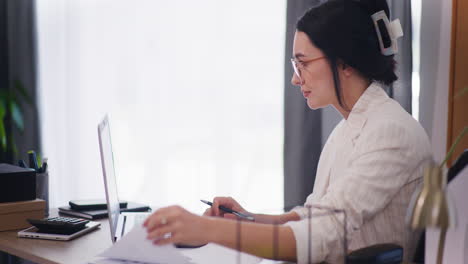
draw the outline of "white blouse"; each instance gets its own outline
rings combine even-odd
[[[416,238],[405,225],[406,211],[413,192],[422,181],[423,167],[432,160],[429,138],[422,126],[396,102],[388,96],[378,83],[373,82],[366,90],[354,106],[347,120],[342,120],[335,128],[329,137],[320,156],[313,193],[308,196],[304,206],[313,205],[325,206],[345,210],[347,217],[347,230],[348,252],[357,249],[380,243],[396,243],[404,248],[405,259],[413,256]],[[296,242],[298,263],[320,262],[343,263],[343,216],[338,214],[331,216],[319,216],[311,218],[310,233],[307,216],[310,210],[305,207],[297,207],[292,210],[301,216],[301,221],[294,221],[284,224],[292,228]],[[323,210],[311,208],[312,215],[323,213]]]

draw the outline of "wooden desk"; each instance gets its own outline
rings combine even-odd
[[[110,236],[109,223],[107,218],[99,220],[94,220],[101,223],[100,228],[96,230],[70,241],[56,241],[39,239],[21,238],[16,237],[19,230],[11,231],[6,231],[0,232],[0,251],[40,264],[82,264],[93,259],[93,257],[102,252],[112,244]],[[263,260],[260,264],[285,263],[269,260]],[[51,209],[50,216],[57,216],[58,213],[57,209]]]
[[[108,218],[100,220],[96,220],[101,223],[100,228],[82,236],[70,241],[57,241],[37,239],[21,238],[16,237],[19,230],[13,231],[6,231],[0,232],[0,251],[40,264],[83,264],[112,245],[109,227]],[[51,216],[57,216],[57,209],[51,209]]]

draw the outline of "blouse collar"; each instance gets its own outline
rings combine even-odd
[[[368,88],[364,92],[360,97],[353,107],[349,115],[347,120],[345,122],[352,131],[356,131],[357,135],[364,125],[368,116],[373,112],[371,112],[374,107],[380,105],[390,98],[383,89],[380,84],[376,82],[372,82]]]

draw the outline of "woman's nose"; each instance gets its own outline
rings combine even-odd
[[[299,86],[302,85],[302,80],[298,77],[296,73],[293,73],[291,81],[291,84],[295,86]]]

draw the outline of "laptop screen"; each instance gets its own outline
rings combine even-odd
[[[107,114],[102,121],[98,126],[98,131],[100,150],[101,159],[103,174],[105,189],[106,193],[107,207],[109,216],[109,220],[111,233],[111,238],[114,243],[115,241],[117,224],[120,211],[119,201],[117,192],[117,188],[113,156],[109,123]]]

